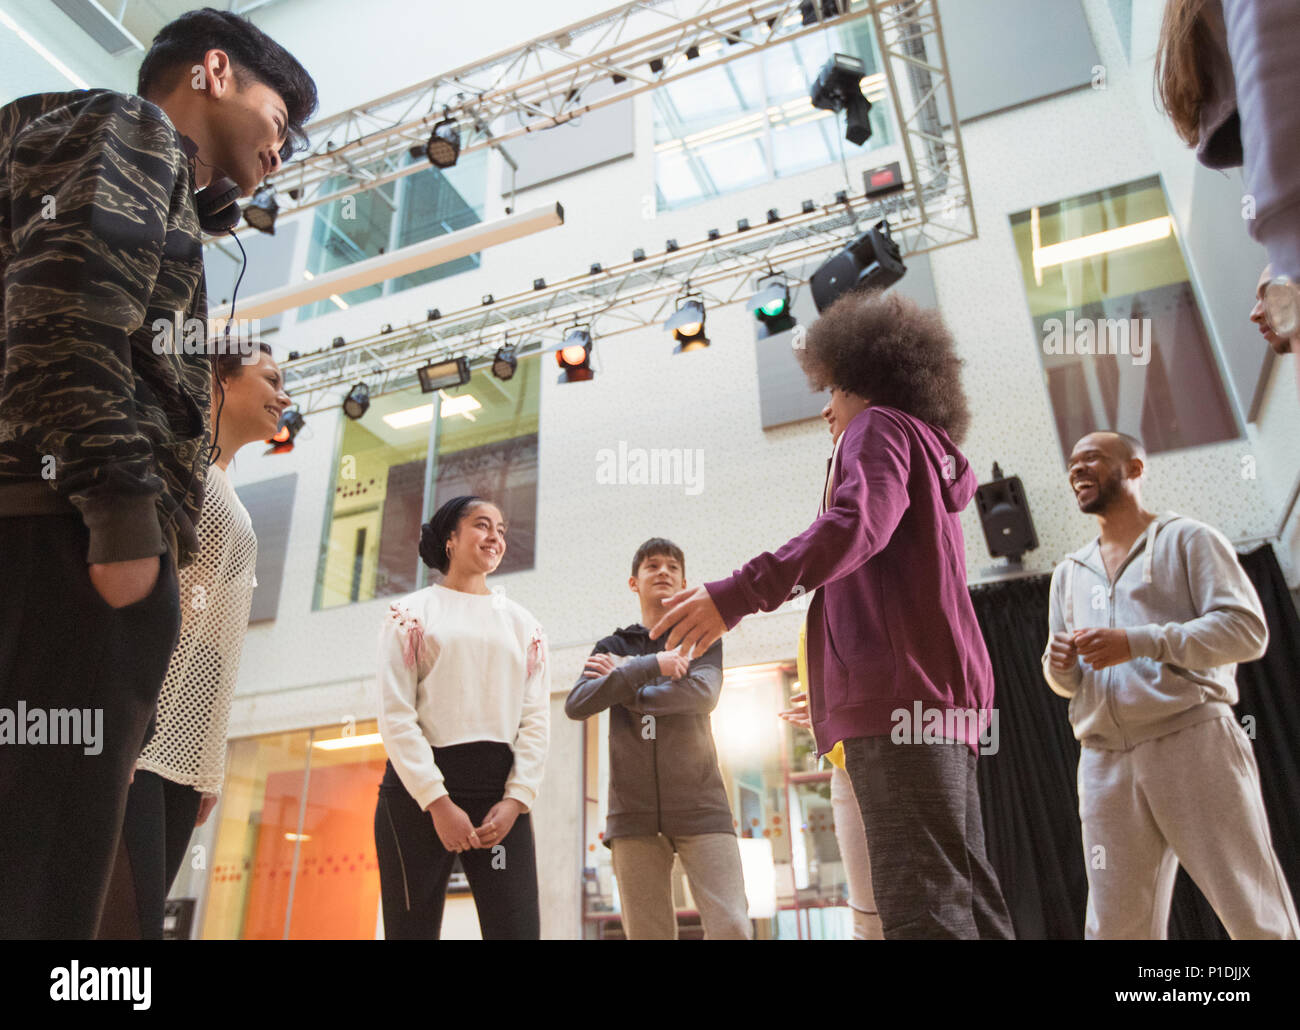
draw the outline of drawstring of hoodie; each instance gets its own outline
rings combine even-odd
[[[1142,579],[1145,584],[1153,583],[1153,561],[1155,537],[1159,524],[1159,517],[1153,519],[1146,533],[1145,551],[1143,559]]]
[[[1067,631],[1072,631],[1074,624],[1074,596],[1073,585],[1076,561],[1072,556],[1067,558],[1064,571],[1065,625]],[[1153,569],[1155,537],[1160,524],[1160,518],[1153,519],[1145,533],[1145,543],[1142,564],[1142,579],[1145,584],[1151,584],[1153,580]]]

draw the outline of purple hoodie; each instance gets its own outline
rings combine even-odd
[[[966,718],[946,717],[945,726],[966,729],[941,736],[964,740],[978,753],[978,732],[974,715],[992,708],[994,688],[990,662],[967,590],[963,536],[958,513],[971,501],[977,485],[973,471],[946,433],[894,408],[872,406],[855,416],[844,431],[833,476],[830,507],[808,529],[773,553],[760,554],[729,578],[704,584],[729,629],[753,611],[772,611],[790,598],[796,586],[815,591],[807,615],[808,690],[812,720],[819,751],[826,754],[841,739],[889,735],[906,726],[906,741],[919,740],[930,711],[959,713]]]

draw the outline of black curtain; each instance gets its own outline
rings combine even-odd
[[[1040,659],[1048,634],[1048,575],[972,587],[970,593],[991,657],[997,690],[998,751],[980,758],[979,786],[990,861],[997,870],[1018,936],[1027,939],[1082,938],[1087,890],[1079,820],[1076,776],[1079,748],[1068,722],[1066,701],[1052,693],[1042,677]],[[1296,903],[1300,907],[1300,814],[1295,799],[1300,793],[1300,766],[1294,741],[1300,738],[1300,622],[1272,548],[1266,545],[1239,558],[1261,599],[1271,636],[1265,657],[1237,668],[1240,701],[1234,711],[1253,741],[1273,841]],[[1169,922],[1170,939],[1227,939],[1227,934],[1200,892],[1180,867]]]

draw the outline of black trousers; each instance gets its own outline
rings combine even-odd
[[[457,856],[468,879],[477,910],[481,933],[485,940],[539,940],[540,922],[534,841],[529,813],[521,814],[499,846],[462,852],[458,856],[442,847],[431,817],[406,790],[389,762],[381,784],[374,822],[386,939],[439,939],[447,886]],[[433,750],[452,800],[462,808],[475,826],[480,825],[493,805],[501,800],[514,757],[509,745],[495,742],[477,742]]]
[[[121,837],[108,894],[98,933],[99,939],[162,939],[166,898],[186,856],[202,798],[201,793],[192,787],[173,782],[151,771],[138,770],[130,786]]]
[[[90,744],[0,742],[0,938],[94,939],[117,848],[132,769],[147,738],[180,624],[178,587],[172,558],[164,553],[157,585],[147,598],[118,610],[107,604],[92,587],[86,562],[88,534],[78,514],[0,517],[0,552],[4,567],[4,588],[0,595],[0,707],[12,718],[25,711],[30,730],[34,710],[49,719],[59,711],[80,710],[92,729],[98,720],[97,741]]]
[[[844,740],[845,762],[862,815],[870,856],[873,891],[886,939],[1014,939],[1014,931],[995,871],[987,859],[977,784],[975,755],[965,743],[895,743],[887,736]]]

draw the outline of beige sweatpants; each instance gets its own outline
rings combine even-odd
[[[752,937],[739,848],[734,833],[709,833],[668,838],[664,835],[614,838],[610,843],[612,867],[618,882],[624,932],[629,940],[677,940],[677,928],[672,890],[674,848],[679,855],[708,940],[746,940]]]
[[[1165,939],[1176,870],[1180,861],[1234,939],[1296,939],[1300,932],[1295,907],[1271,841],[1254,754],[1245,733],[1230,716],[1200,723],[1121,752],[1083,747],[1077,776],[1085,862],[1089,885],[1085,933],[1086,939]]]

